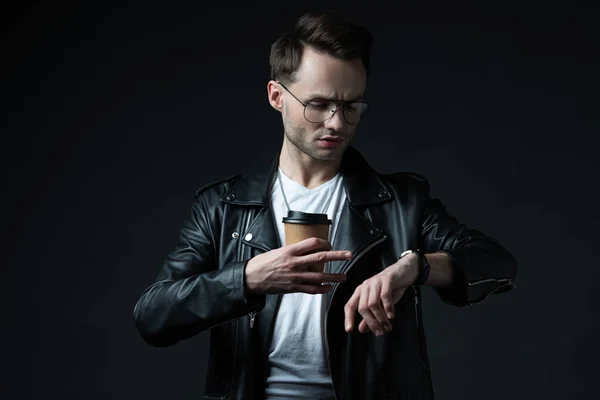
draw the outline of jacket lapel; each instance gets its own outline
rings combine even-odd
[[[270,204],[271,190],[278,164],[279,154],[272,161],[268,170],[247,175],[241,179],[220,197],[222,202],[240,206],[261,207],[242,235],[242,240],[245,245],[259,249],[265,252],[281,247],[281,245]]]
[[[361,154],[354,147],[349,147],[344,156],[341,166],[347,198],[351,205],[358,206],[374,205],[389,201],[393,198],[380,178],[378,173],[373,170]],[[222,202],[238,205],[266,207],[270,205],[270,192],[276,176],[277,169],[279,165],[279,153],[272,161],[268,170],[246,175],[224,193],[221,199]]]
[[[272,210],[270,205],[266,205],[260,210],[255,218],[250,224],[246,232],[244,232],[243,239],[244,244],[261,250],[265,252],[278,248],[282,246]]]
[[[338,225],[335,237],[332,244],[333,250],[348,250],[352,252],[355,258],[361,255],[362,251],[368,248],[371,244],[379,239],[383,232],[379,229],[370,221],[363,217],[360,212],[347,201],[344,205]],[[344,273],[352,260],[334,261],[330,263],[330,273]]]

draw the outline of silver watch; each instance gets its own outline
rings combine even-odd
[[[405,250],[405,251],[401,253],[400,258],[404,257],[405,255],[418,252],[418,250],[412,250],[408,249],[410,250]]]

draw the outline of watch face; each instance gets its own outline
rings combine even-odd
[[[411,250],[407,250],[403,252],[402,252],[400,256],[400,258],[401,258],[408,254],[413,253],[413,251]]]

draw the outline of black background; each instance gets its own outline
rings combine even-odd
[[[165,255],[172,250],[197,188],[209,182],[267,165],[282,144],[281,116],[269,106],[266,95],[269,45],[291,27],[301,12],[336,6],[302,3],[240,8],[224,3],[220,9],[197,3],[54,2],[14,5],[2,13],[0,79],[3,182],[2,233],[2,360],[3,368],[2,399],[199,399],[205,383],[208,332],[169,348],[155,349],[142,342],[132,322],[132,309],[140,293],[155,279]],[[355,145],[380,172],[416,171],[430,179],[433,191],[460,220],[500,240],[520,260],[516,290],[473,306],[458,309],[442,303],[429,288],[425,291],[424,316],[436,395],[440,399],[532,399],[599,398],[597,304],[593,294],[599,276],[597,259],[598,93],[599,50],[594,34],[598,8],[577,3],[437,2],[402,2],[395,8],[342,8],[349,18],[369,26],[375,38],[371,77],[366,95],[373,109],[359,130]]]

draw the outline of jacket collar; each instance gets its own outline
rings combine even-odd
[[[391,195],[379,177],[378,173],[374,171],[359,151],[351,145],[346,151],[343,158],[341,168],[344,179],[344,186],[348,202],[354,206],[376,204],[391,200]],[[240,205],[253,205],[266,206],[269,202],[271,190],[279,164],[279,152],[271,163],[270,167],[266,170],[246,175],[226,192],[221,199],[224,202]]]

